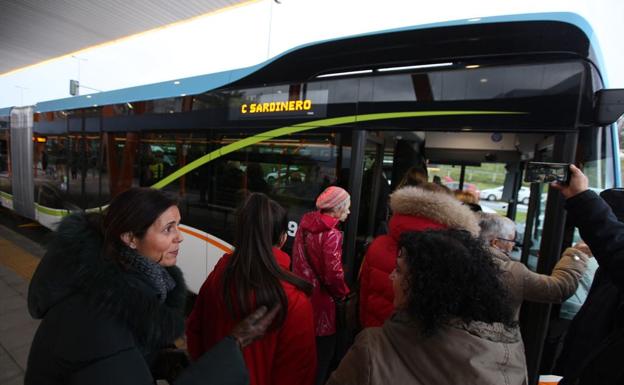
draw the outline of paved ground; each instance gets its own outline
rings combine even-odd
[[[40,321],[32,319],[28,313],[26,300],[29,280],[44,250],[40,245],[0,224],[0,385],[12,385],[23,384],[23,377],[31,342]]]

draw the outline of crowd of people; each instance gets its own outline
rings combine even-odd
[[[292,257],[282,250],[287,238],[287,210],[261,192],[250,193],[238,210],[234,251],[223,256],[203,284],[189,316],[185,317],[186,289],[182,273],[175,265],[182,240],[177,202],[161,190],[135,187],[118,195],[103,213],[75,213],[64,219],[32,279],[27,299],[31,316],[42,319],[30,351],[24,384],[153,384],[160,378],[176,384],[375,384],[398,383],[427,384],[528,384],[527,367],[518,314],[523,301],[563,304],[567,318],[553,372],[562,376],[561,384],[624,384],[624,367],[618,365],[624,346],[623,300],[624,270],[624,190],[610,189],[599,196],[588,188],[587,177],[573,165],[569,184],[551,184],[564,196],[569,219],[579,230],[584,241],[566,249],[550,274],[537,274],[510,256],[516,238],[515,224],[509,218],[481,212],[478,203],[429,181],[427,177],[411,171],[389,198],[388,233],[376,237],[366,251],[359,275],[359,321],[362,329],[343,359],[336,363],[336,303],[349,294],[342,265],[343,236],[340,227],[350,214],[350,194],[342,188],[330,185],[316,198],[316,209],[302,216],[292,247]],[[587,268],[592,272],[598,267],[590,290]],[[186,334],[186,350],[178,341]]]

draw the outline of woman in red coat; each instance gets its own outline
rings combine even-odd
[[[377,237],[368,248],[360,272],[360,319],[362,327],[375,327],[382,326],[384,322],[394,311],[393,301],[394,297],[392,286],[389,276],[396,265],[396,256],[398,252],[398,244],[401,234],[410,231],[439,230],[448,228],[466,230],[478,237],[479,231],[478,220],[469,207],[464,205],[436,184],[426,183],[415,187],[404,187],[396,190],[390,197],[390,204],[393,214],[389,222],[389,234]]]
[[[350,195],[343,189],[336,186],[330,186],[321,193],[315,203],[319,211],[310,212],[304,215],[300,222],[293,246],[293,261],[292,268],[294,273],[303,278],[314,285],[312,297],[317,347],[318,366],[316,384],[324,384],[330,364],[334,354],[336,342],[336,330],[334,298],[343,298],[349,293],[349,289],[345,282],[342,264],[342,232],[336,228],[339,222],[345,221],[350,212]]]
[[[280,309],[274,323],[265,336],[242,350],[249,373],[251,385],[279,385],[302,384],[310,385],[314,383],[316,367],[316,354],[312,306],[308,296],[312,289],[310,284],[288,271],[290,257],[279,249],[286,240],[287,220],[285,209],[262,193],[252,193],[239,211],[234,254],[224,254],[202,286],[192,312],[187,321],[187,346],[192,359],[196,359],[218,342],[222,338],[230,334],[232,327],[262,304],[270,308],[279,303]]]

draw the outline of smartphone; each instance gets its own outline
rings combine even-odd
[[[568,184],[570,176],[569,168],[569,164],[565,163],[530,162],[528,162],[526,167],[525,176],[525,182],[534,183],[543,183],[558,182],[564,184]]]

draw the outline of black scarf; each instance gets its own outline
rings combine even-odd
[[[174,289],[176,285],[175,281],[164,267],[150,260],[146,257],[140,254],[134,249],[125,246],[121,251],[121,253],[130,268],[142,274],[147,277],[148,281],[157,292],[157,296],[161,304],[165,302],[168,292]]]

